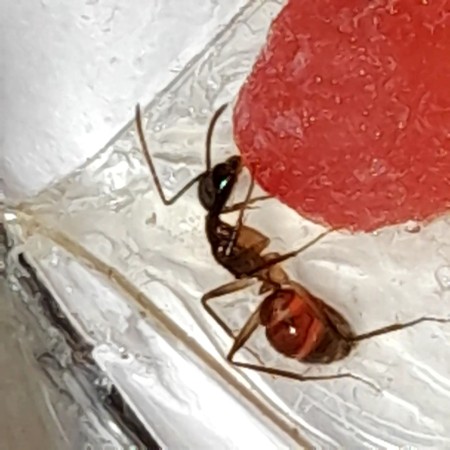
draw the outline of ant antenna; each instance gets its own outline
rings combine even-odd
[[[228,103],[225,103],[216,111],[210,121],[207,133],[206,140],[206,154],[205,158],[206,164],[206,170],[208,173],[211,169],[211,147],[212,137],[215,125],[217,121],[228,105]]]
[[[171,198],[167,198],[164,193],[159,179],[157,174],[156,169],[149,151],[143,130],[140,106],[139,104],[136,105],[135,116],[135,121],[138,135],[141,146],[142,152],[149,168],[157,190],[162,201],[166,206],[171,205],[177,201],[180,197],[196,183],[207,173],[211,171],[211,144],[214,127],[220,116],[229,104],[224,103],[214,114],[209,125],[206,140],[206,172],[201,173],[191,180],[177,193]]]
[[[137,104],[135,112],[135,121],[141,148],[155,184],[157,190],[160,197],[162,201],[166,206],[171,205],[174,203],[201,178],[203,174],[199,174],[194,178],[189,181],[182,189],[171,198],[167,198],[164,193],[162,188],[161,183],[158,177],[155,166],[149,152],[144,134],[142,124],[141,113],[139,104]]]

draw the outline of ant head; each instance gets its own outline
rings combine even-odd
[[[224,163],[220,163],[216,165],[210,170],[204,173],[200,180],[198,185],[200,202],[208,212],[219,214],[222,209],[228,200],[242,167],[241,162],[241,158],[238,156],[234,156],[227,159]]]

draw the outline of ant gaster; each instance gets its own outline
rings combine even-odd
[[[422,317],[409,322],[392,324],[360,335],[355,335],[347,320],[333,308],[313,295],[298,283],[290,280],[279,264],[306,250],[333,230],[327,230],[297,250],[281,255],[277,253],[263,253],[270,243],[270,239],[258,231],[243,224],[243,213],[251,203],[269,198],[264,196],[251,199],[254,183],[252,179],[245,201],[231,206],[226,206],[243,167],[240,156],[233,156],[215,166],[211,166],[211,142],[215,124],[228,105],[224,104],[218,109],[211,119],[206,138],[206,169],[190,181],[169,200],[165,196],[144,137],[139,104],[136,108],[136,124],[141,147],[159,195],[165,205],[172,205],[197,182],[199,201],[207,212],[205,220],[206,233],[215,260],[234,276],[235,280],[208,292],[202,298],[202,306],[234,341],[226,359],[236,366],[302,381],[352,378],[373,386],[371,382],[351,373],[341,373],[329,375],[306,376],[298,373],[267,366],[234,361],[234,356],[246,343],[259,326],[265,327],[267,339],[273,348],[282,355],[307,363],[330,363],[345,358],[359,341],[414,326],[422,322],[449,323],[450,319],[427,317]],[[260,294],[269,293],[251,315],[236,336],[209,304],[209,300],[246,288],[256,280],[261,282]],[[235,226],[221,220],[221,215],[233,211],[240,212]]]

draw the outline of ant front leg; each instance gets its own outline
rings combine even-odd
[[[245,200],[240,204],[239,213],[237,221],[234,227],[233,232],[229,241],[227,247],[225,254],[229,255],[232,253],[233,249],[236,245],[240,236],[241,230],[243,226],[243,221],[244,213],[246,208],[249,203],[251,195],[253,191],[254,185],[254,181],[252,177],[247,194]]]
[[[221,212],[221,214],[225,214],[241,210],[242,209],[252,209],[254,208],[248,206],[248,205],[261,201],[267,200],[272,198],[272,197],[268,195],[263,195],[265,196],[261,196],[255,197],[251,199],[250,198],[248,202],[242,201],[244,202],[239,202],[233,205],[224,207]]]

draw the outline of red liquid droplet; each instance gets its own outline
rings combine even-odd
[[[392,1],[340,0],[291,0],[274,22],[266,45],[241,91],[234,112],[234,127],[235,139],[244,160],[259,184],[270,193],[309,219],[331,226],[365,231],[410,220],[423,220],[445,211],[450,200],[450,0],[419,1],[405,0]]]

